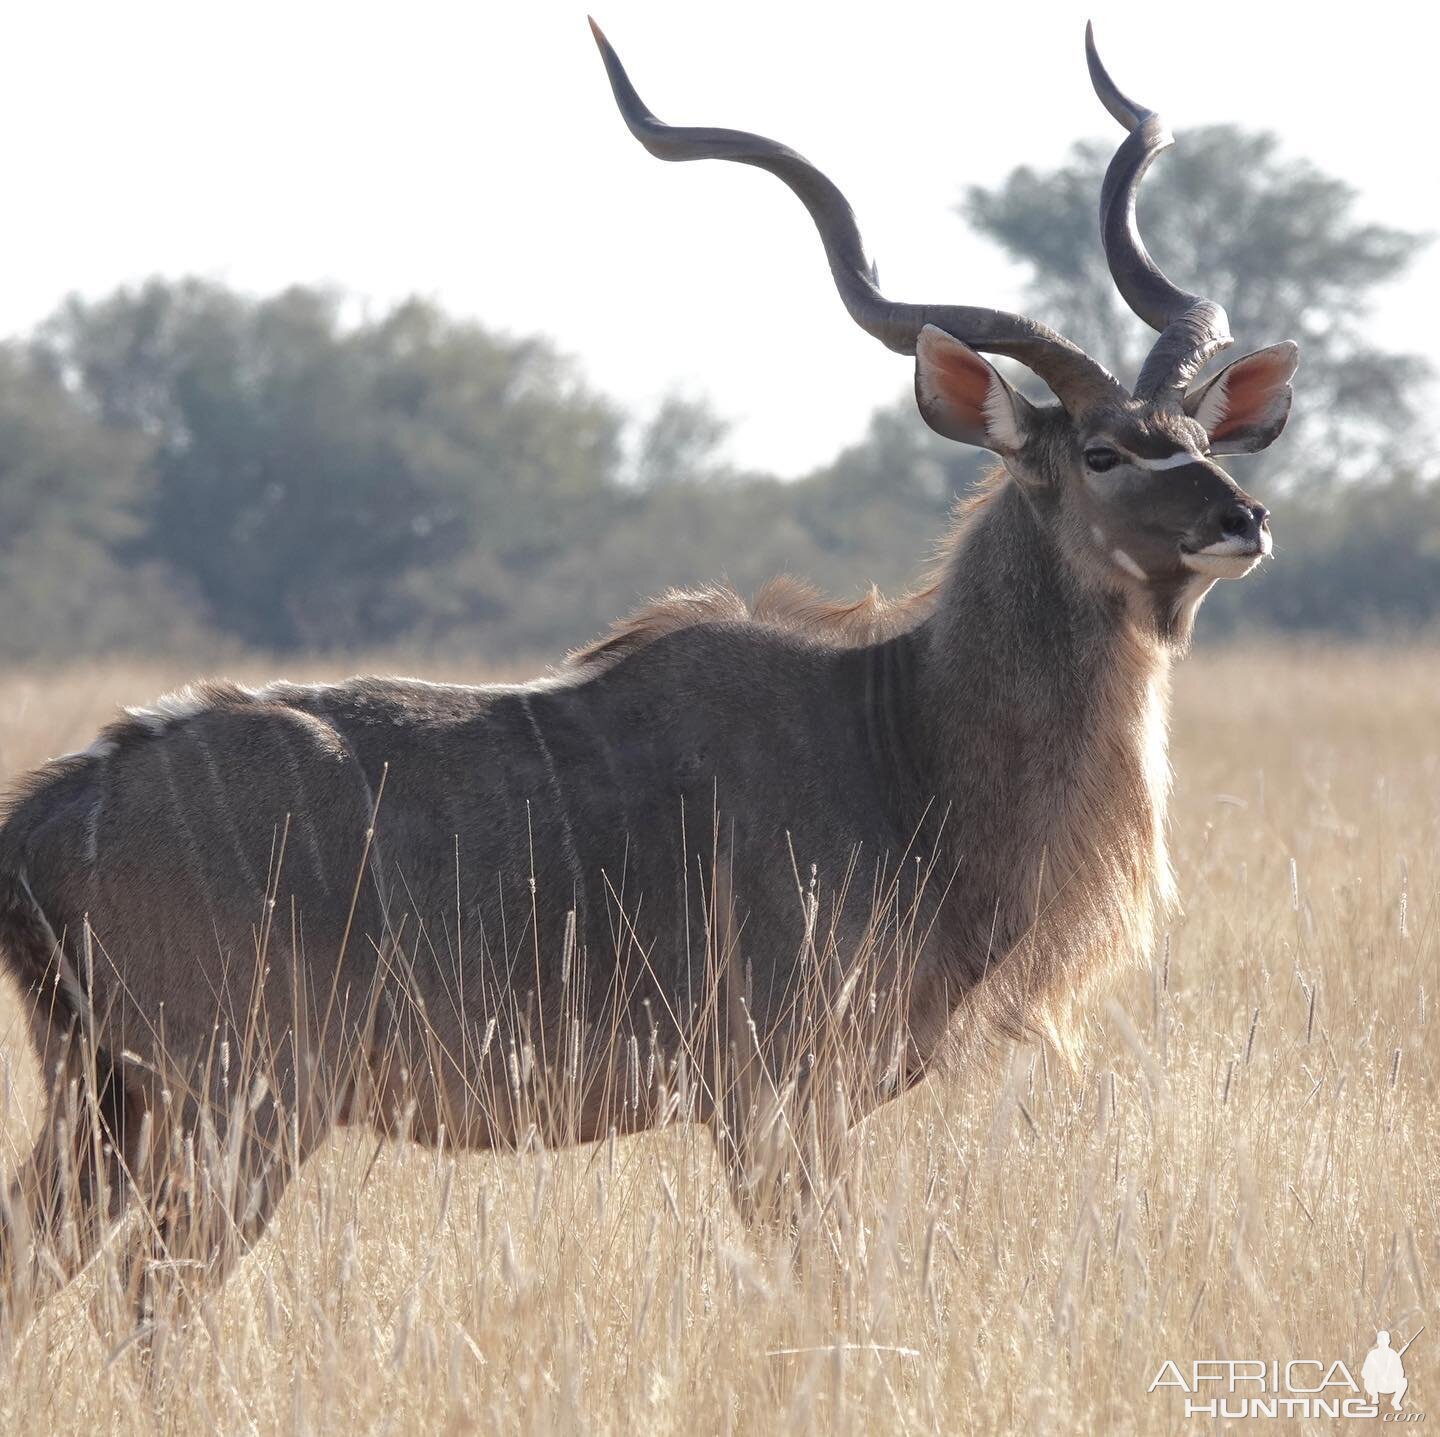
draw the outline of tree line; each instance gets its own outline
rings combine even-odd
[[[837,593],[904,587],[989,459],[929,434],[907,395],[875,414],[863,439],[797,482],[736,470],[724,461],[725,424],[702,402],[670,398],[645,418],[628,417],[546,339],[503,336],[414,299],[376,317],[351,319],[343,294],[300,287],[257,299],[205,280],[157,280],[98,299],[74,298],[0,357],[0,657],[10,661],[113,651],[203,651],[217,643],[274,652],[338,651],[406,644],[461,646],[490,657],[552,655],[589,637],[652,591],[726,577],[744,592],[785,571]],[[1274,137],[1219,127],[1191,133],[1151,178],[1145,232],[1162,266],[1225,302],[1243,347],[1297,337],[1304,353],[1294,431],[1262,461],[1239,461],[1236,477],[1277,496],[1277,560],[1263,578],[1212,598],[1201,624],[1210,635],[1258,627],[1343,634],[1425,627],[1440,618],[1440,473],[1426,449],[1426,366],[1368,342],[1364,319],[1375,292],[1402,279],[1419,237],[1356,219],[1354,193],[1307,164],[1284,158]],[[1029,269],[1032,310],[1127,374],[1139,363],[1143,333],[1114,296],[1092,229],[1102,150],[1083,143],[1052,173],[1019,169],[993,190],[970,190],[960,207],[967,220]]]

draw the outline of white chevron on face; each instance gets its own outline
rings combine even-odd
[[[1165,470],[1203,462],[1201,456],[1185,451],[1160,458],[1146,458],[1134,457],[1129,461],[1138,467],[1150,471]]]

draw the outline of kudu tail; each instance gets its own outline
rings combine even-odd
[[[75,990],[74,975],[64,945],[67,935],[48,902],[44,884],[35,879],[36,846],[56,835],[51,825],[88,810],[94,802],[94,764],[89,755],[77,755],[52,762],[28,776],[0,809],[0,966],[14,979],[29,1004],[51,991],[46,1000],[64,1023],[79,1019],[82,995]]]
[[[22,870],[0,866],[0,962],[25,992],[32,993],[42,988],[49,977],[53,980],[60,955],[60,944],[31,890]]]

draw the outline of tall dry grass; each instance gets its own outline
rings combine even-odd
[[[1163,1359],[1340,1357],[1357,1370],[1379,1327],[1405,1338],[1429,1324],[1407,1356],[1411,1406],[1440,1415],[1440,1067],[1434,1012],[1440,968],[1440,653],[1262,650],[1197,655],[1181,669],[1176,691],[1174,849],[1186,910],[1148,970],[1135,973],[1095,1017],[1085,1070],[1073,1075],[1031,1048],[1004,1052],[997,1069],[932,1081],[869,1120],[855,1144],[851,1208],[793,1264],[788,1244],[741,1226],[706,1132],[691,1128],[525,1157],[458,1156],[385,1144],[354,1130],[332,1141],[293,1184],[271,1229],[223,1290],[207,1298],[160,1368],[91,1318],[105,1260],[29,1321],[0,1355],[0,1429],[57,1432],[928,1431],[1163,1432],[1189,1429],[1174,1391],[1146,1392]],[[117,702],[140,701],[184,675],[119,668],[8,676],[0,685],[0,764],[8,773],[85,742]],[[16,994],[0,1005],[0,1099],[6,1172],[29,1151],[39,1092]]]

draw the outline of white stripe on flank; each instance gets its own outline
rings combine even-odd
[[[583,878],[579,854],[568,814],[558,771],[548,744],[544,738],[531,706],[528,695],[521,694],[520,703],[544,762],[551,791],[561,821],[564,852],[574,888],[575,903],[581,903],[584,891]]]
[[[212,751],[203,738],[198,734],[193,735],[194,741],[200,752],[210,785],[213,803],[231,841],[242,877],[252,892],[264,893],[265,889],[248,860],[244,847],[241,834],[227,799],[224,782]]]
[[[288,817],[292,830],[305,844],[317,878],[323,892],[328,895],[333,891],[326,875],[324,855],[318,837],[312,806],[309,800],[301,759],[284,727],[277,725],[274,731],[291,777],[291,789],[295,800]],[[297,720],[301,720],[303,725],[321,730],[326,736],[332,732],[326,724],[301,710],[291,710]]]
[[[205,908],[210,930],[218,934],[220,930],[202,854],[187,814],[190,810],[181,793],[166,745],[158,745],[154,751],[159,760],[174,816],[175,827],[182,841],[181,846],[185,862]]]
[[[96,801],[87,816],[84,831],[84,856],[86,864],[92,878],[98,865],[99,822],[104,795],[97,795]]]

